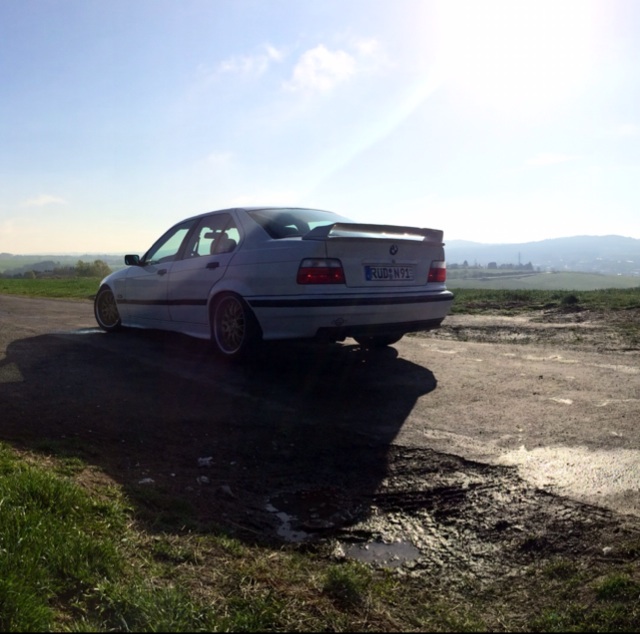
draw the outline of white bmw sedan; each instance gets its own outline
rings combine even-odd
[[[260,340],[311,339],[334,342],[350,337],[365,348],[390,346],[407,333],[437,328],[450,310],[454,295],[445,287],[446,271],[442,230],[360,223],[328,211],[302,208],[251,207],[219,210],[191,217],[171,227],[143,256],[125,255],[125,267],[102,279],[93,304],[98,325],[108,333],[126,326],[174,331],[212,341],[220,354],[228,358],[241,357]]]

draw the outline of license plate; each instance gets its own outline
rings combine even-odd
[[[388,266],[382,265],[374,266],[368,265],[364,267],[365,269],[365,277],[367,281],[409,281],[414,279],[414,267],[410,266]]]

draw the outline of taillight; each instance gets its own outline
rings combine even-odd
[[[444,283],[446,280],[446,261],[432,261],[431,264],[428,275],[428,282],[431,283],[431,282]]]
[[[345,275],[340,260],[320,258],[316,259],[309,258],[303,260],[300,265],[297,275],[297,283],[302,284],[345,284]]]

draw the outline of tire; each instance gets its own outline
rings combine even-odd
[[[107,332],[112,332],[122,329],[122,324],[115,298],[110,288],[104,285],[98,292],[94,300],[94,314],[97,322],[101,329]]]
[[[253,348],[259,337],[259,330],[255,317],[246,303],[241,297],[230,293],[226,293],[216,299],[211,312],[211,339],[218,353],[228,359],[242,358]]]
[[[403,335],[378,335],[376,336],[354,337],[355,341],[363,348],[368,349],[380,349],[391,345],[399,341]]]

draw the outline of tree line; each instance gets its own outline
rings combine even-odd
[[[85,262],[79,259],[74,266],[57,266],[52,262],[42,262],[11,270],[7,270],[0,276],[6,278],[20,278],[25,279],[48,278],[93,277],[101,278],[111,273],[112,271],[108,264],[102,260],[98,259],[91,262]]]
[[[538,266],[534,269],[533,263],[529,262],[525,264],[520,263],[516,264],[510,263],[505,263],[499,264],[496,262],[489,262],[486,266],[476,263],[470,265],[466,259],[461,263],[453,263],[447,262],[447,268],[450,269],[485,269],[484,268],[493,270],[497,269],[523,271],[529,271],[540,270]]]

